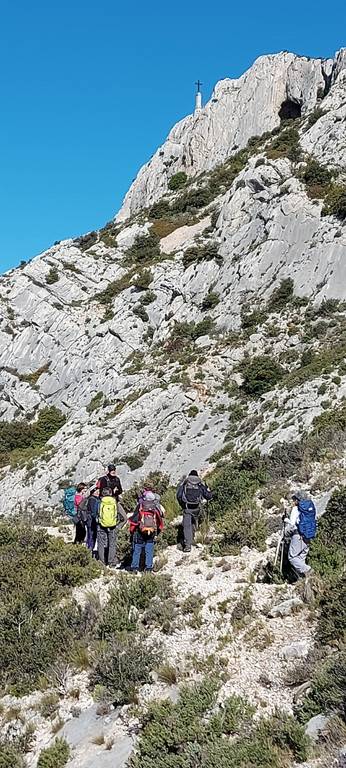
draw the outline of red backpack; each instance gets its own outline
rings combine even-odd
[[[160,510],[158,501],[153,494],[143,494],[139,501],[139,529],[141,533],[150,534],[156,533],[157,529],[157,515],[160,514]]]

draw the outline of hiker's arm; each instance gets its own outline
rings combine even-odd
[[[118,503],[117,508],[118,513],[118,517],[117,526],[120,527],[125,527],[123,526],[127,524],[127,516],[124,509],[120,503]]]
[[[203,485],[202,491],[204,499],[208,501],[213,499],[213,494],[211,490],[205,485]]]

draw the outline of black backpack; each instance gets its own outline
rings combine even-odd
[[[183,502],[187,508],[191,507],[195,508],[199,506],[203,498],[203,484],[199,478],[193,478],[188,477],[183,484],[182,499]]]

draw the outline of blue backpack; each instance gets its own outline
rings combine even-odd
[[[305,539],[310,540],[315,538],[317,530],[316,513],[316,509],[314,504],[311,500],[307,500],[299,500],[298,504],[299,518],[299,522],[297,527],[300,535]]]
[[[71,518],[76,517],[76,512],[74,500],[76,492],[76,488],[73,486],[65,489],[64,494],[63,505],[65,513]]]

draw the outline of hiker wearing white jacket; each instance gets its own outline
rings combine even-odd
[[[291,533],[291,539],[288,554],[288,559],[291,565],[298,575],[304,577],[312,570],[310,566],[305,563],[309,552],[309,548],[310,540],[316,536],[316,511],[314,503],[311,500],[303,499],[298,492],[292,496],[293,505],[290,516],[285,518],[285,525],[289,525],[289,533]]]

